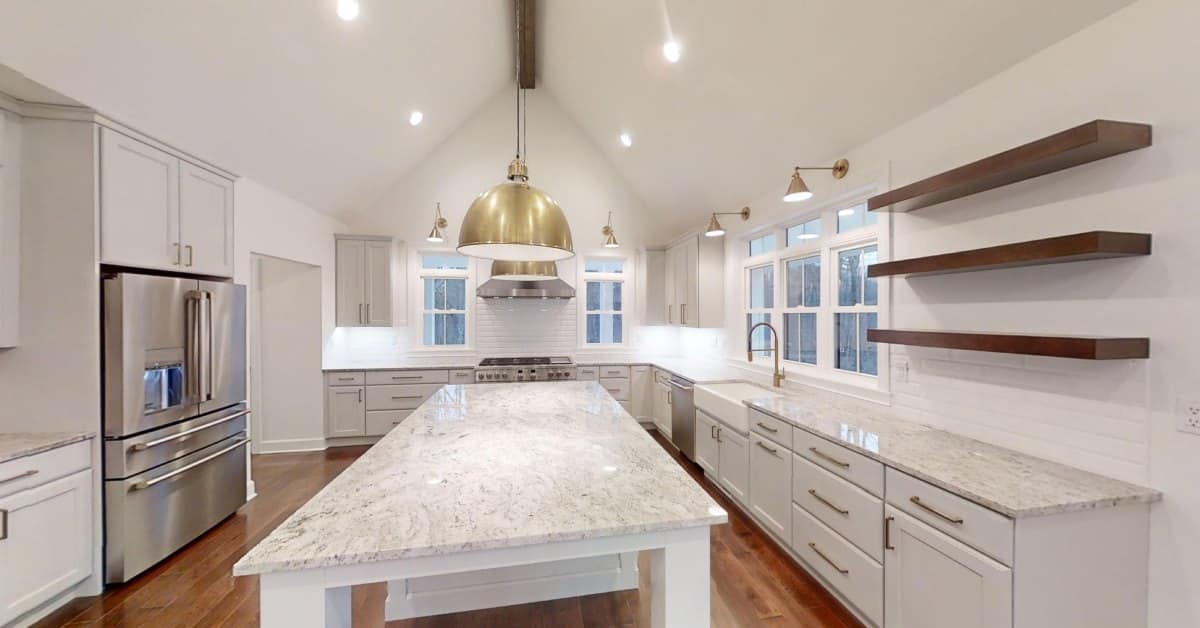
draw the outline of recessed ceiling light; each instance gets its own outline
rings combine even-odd
[[[417,126],[422,122],[423,118],[423,113],[420,111],[413,111],[410,115],[409,120],[409,124],[413,126]]]
[[[619,138],[622,145],[627,148],[632,146],[632,140],[631,136],[627,133],[622,133]]]
[[[681,48],[677,41],[672,40],[665,43],[662,48],[664,57],[671,63],[675,63],[679,61],[681,57]]]
[[[337,0],[337,16],[344,21],[351,21],[357,18],[360,12],[360,6],[358,0]]]

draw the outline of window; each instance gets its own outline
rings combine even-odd
[[[747,335],[754,325],[763,322],[772,323],[771,311],[774,307],[774,264],[749,269],[748,274],[749,289],[748,294]],[[774,355],[770,349],[772,341],[770,331],[764,326],[754,331],[751,341],[751,347],[757,353],[762,353],[766,355]]]
[[[809,364],[817,364],[817,310],[820,305],[820,288],[821,258],[819,254],[807,257],[784,261],[786,276],[786,310],[783,321],[784,359]]]
[[[786,246],[791,247],[804,245],[820,238],[821,234],[821,218],[815,218],[789,228],[785,229]]]
[[[759,322],[769,322],[779,331],[780,358],[816,376],[854,385],[876,386],[860,375],[875,376],[887,368],[886,349],[867,341],[867,333],[887,317],[880,313],[881,287],[887,286],[867,277],[867,268],[879,259],[879,239],[887,234],[887,217],[866,212],[866,203],[858,200],[848,203],[830,204],[796,216],[776,226],[770,233],[760,231],[745,239],[743,252],[744,310],[747,331]],[[772,339],[768,329],[755,329],[750,342],[756,356],[769,353]],[[869,190],[859,190],[860,198],[867,198]]]
[[[750,240],[748,244],[748,255],[752,257],[775,251],[775,234],[771,233]]]
[[[836,357],[836,369],[874,375],[878,372],[876,343],[867,342],[867,330],[877,327],[878,288],[876,280],[866,277],[867,267],[877,261],[877,245],[871,245],[837,252],[838,300],[835,317]]]
[[[623,326],[624,258],[586,258],[583,265],[584,269],[583,278],[585,290],[584,335],[584,343],[588,345],[603,344],[620,344],[624,343]]]
[[[842,233],[863,227],[877,224],[878,218],[874,212],[867,211],[867,204],[863,203],[852,207],[842,209],[837,212],[838,220],[838,233]]]
[[[467,302],[468,261],[465,257],[452,254],[421,254],[422,322],[423,327],[422,342],[425,346],[464,346],[467,340]]]

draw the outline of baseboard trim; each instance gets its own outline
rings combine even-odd
[[[266,440],[261,440],[257,442],[257,451],[254,453],[266,454],[277,453],[292,453],[303,452],[322,451],[328,447],[324,438],[306,438],[304,439],[289,439],[268,441]]]

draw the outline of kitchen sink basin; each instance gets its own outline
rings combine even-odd
[[[741,383],[719,383],[715,384],[696,385],[694,389],[694,401],[696,408],[717,419],[731,428],[743,433],[748,431],[750,409],[743,402],[749,399],[781,396],[767,388],[751,384]]]

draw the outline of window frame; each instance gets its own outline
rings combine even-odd
[[[454,249],[423,248],[418,250],[414,250],[410,259],[411,278],[409,294],[413,317],[412,332],[414,336],[410,344],[413,352],[448,353],[473,353],[475,344],[475,309],[476,302],[475,259],[461,254]],[[438,278],[451,279],[464,279],[465,298],[464,303],[464,345],[425,345],[424,334],[424,314],[429,313],[458,313],[460,310],[425,310],[424,291],[425,280]],[[466,269],[428,269],[423,267],[423,258],[427,255],[436,255],[462,257],[467,260]]]
[[[630,340],[630,332],[632,328],[632,320],[634,293],[633,274],[636,270],[632,256],[620,254],[601,254],[579,255],[577,260],[578,272],[577,310],[578,342],[581,350],[602,350],[628,347]],[[587,318],[588,314],[620,314],[622,326],[621,343],[588,343],[587,338]],[[622,310],[602,310],[588,311],[587,306],[587,291],[589,282],[609,282],[621,284],[622,302]],[[603,272],[586,271],[587,260],[620,260],[622,264],[622,273]]]
[[[838,275],[836,266],[838,252],[875,244],[877,248],[877,261],[884,261],[890,258],[891,215],[885,212],[876,212],[877,223],[838,233],[838,211],[861,204],[885,185],[874,183],[851,190],[766,227],[744,234],[738,249],[743,257],[740,270],[743,300],[739,306],[741,315],[736,328],[741,330],[735,341],[732,353],[745,361],[746,314],[769,313],[773,324],[781,335],[785,334],[784,315],[791,313],[816,313],[817,365],[786,359],[786,335],[780,338],[781,363],[789,372],[834,384],[886,393],[890,391],[889,345],[876,344],[877,375],[848,371],[836,368],[836,313],[850,311],[876,313],[878,327],[886,327],[890,321],[891,281],[887,278],[877,278],[877,305],[845,307],[837,306]],[[815,256],[820,258],[820,305],[816,307],[787,307],[787,262]],[[766,264],[775,265],[774,307],[769,310],[749,308],[750,270]],[[819,238],[793,242],[787,241],[787,230],[816,218],[821,218]],[[749,257],[749,241],[763,236],[774,231],[776,243],[784,243],[771,253]],[[755,354],[759,358],[768,354]]]
[[[879,289],[881,282],[876,278],[876,304],[870,305],[859,303],[847,306],[841,305],[835,298],[831,304],[833,319],[833,334],[832,338],[836,343],[837,331],[837,315],[851,313],[860,314],[876,314],[877,325],[881,323],[880,310],[881,295]],[[832,281],[837,285],[831,287],[831,297],[840,294],[840,279],[836,265],[839,255],[843,252],[865,248],[873,245],[877,247],[876,256],[879,261],[879,244],[874,240],[861,240],[842,245],[830,251],[833,266],[830,270],[833,277]],[[833,363],[830,367],[841,373],[866,377],[875,378],[879,376],[880,347],[884,345],[876,344],[877,365],[876,374],[865,373],[860,370],[852,371],[841,369],[836,366],[836,346],[833,347]],[[862,328],[856,324],[857,350],[861,356],[861,347],[866,340],[858,331]],[[856,366],[861,367],[861,360],[856,360]]]
[[[778,329],[775,313],[779,305],[778,294],[778,270],[773,260],[745,267],[743,272],[745,277],[744,288],[742,292],[743,314],[742,320],[746,322],[746,326],[742,328],[744,335],[749,335],[749,322],[746,317],[757,315],[767,314],[767,322]],[[770,308],[752,308],[752,286],[750,279],[751,272],[765,268],[771,268],[773,272],[772,277],[771,296],[772,301]],[[765,346],[751,347],[756,350],[756,355],[773,358],[773,351],[769,350],[773,345],[772,341]],[[753,259],[760,259],[766,255],[759,255]]]

